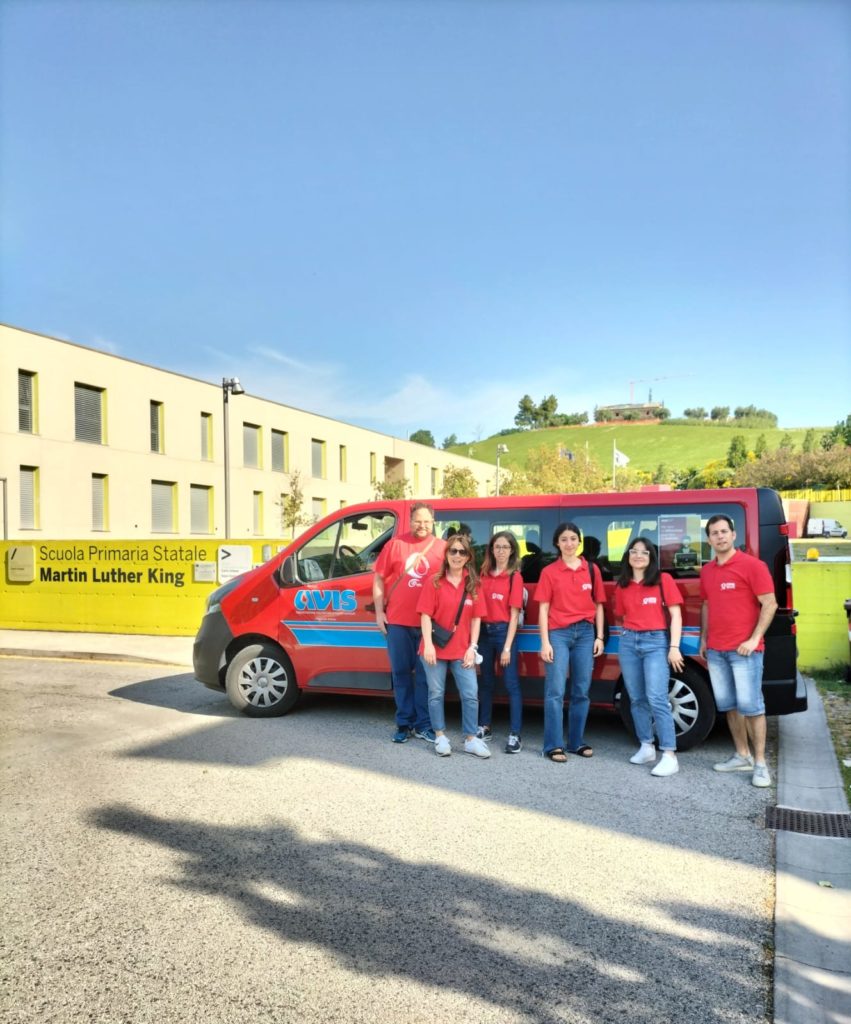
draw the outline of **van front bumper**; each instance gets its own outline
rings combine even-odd
[[[207,687],[220,691],[225,689],[220,673],[225,664],[225,651],[234,637],[220,610],[206,614],[203,618],[193,646],[193,665],[195,677]]]

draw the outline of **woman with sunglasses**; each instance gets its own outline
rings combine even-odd
[[[632,718],[640,746],[629,762],[640,765],[656,762],[657,754],[653,739],[654,726],[662,756],[651,772],[654,777],[666,777],[676,774],[679,769],[676,753],[676,733],[668,696],[670,669],[679,672],[685,667],[680,648],[683,598],[675,581],[667,574],[660,573],[656,546],[650,541],[636,536],[629,544],[623,556],[615,593],[614,615],[623,625],[619,648],[619,662],[626,689],[629,694]],[[670,636],[665,610],[670,618]]]
[[[420,653],[428,685],[428,704],[431,724],[436,736],[435,751],[438,756],[451,755],[451,745],[446,733],[444,702],[447,668],[451,669],[461,701],[465,752],[481,758],[490,758],[490,749],[477,735],[478,704],[476,667],[481,618],[484,606],[478,591],[471,544],[467,535],[459,533],[448,539],[440,570],[424,583],[418,604],[421,617],[422,638]],[[433,636],[433,624],[452,634],[445,646],[436,646]]]
[[[521,751],[522,703],[515,639],[523,606],[523,580],[519,570],[519,547],[514,534],[507,530],[498,532],[491,537],[486,549],[480,582],[484,608],[478,651],[483,658],[479,681],[479,738],[488,741],[491,737],[491,723],[493,696],[496,679],[495,662],[500,665],[506,690],[509,696],[510,732],[504,748],[507,754]]]
[[[562,522],[555,528],[552,544],[561,557],[543,569],[535,594],[539,604],[539,626],[541,642],[541,657],[545,665],[544,738],[543,755],[558,764],[567,761],[564,745],[564,702],[566,679],[570,679],[570,698],[568,718],[568,752],[584,758],[593,757],[593,749],[583,742],[590,703],[589,694],[593,670],[593,659],[604,652],[604,611],[605,593],[599,569],[591,569],[590,564],[578,554],[582,541],[581,530],[574,522]]]

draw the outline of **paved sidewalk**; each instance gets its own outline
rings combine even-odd
[[[851,1024],[851,840],[802,835],[778,830],[776,850],[775,959],[775,1024]],[[809,710],[804,714],[779,718],[777,806],[817,812],[848,812],[848,803],[830,738],[820,695],[810,680],[808,687]],[[151,662],[191,668],[193,637],[177,637],[0,630],[0,654]]]

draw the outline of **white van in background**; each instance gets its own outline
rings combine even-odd
[[[810,517],[807,522],[806,537],[840,538],[844,539],[847,535],[847,531],[838,520],[831,518],[822,518]]]

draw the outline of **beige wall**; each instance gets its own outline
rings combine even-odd
[[[92,530],[92,473],[108,476],[108,536],[153,538],[150,493],[153,479],[177,484],[176,534],[190,536],[190,484],[213,487],[213,537],[224,539],[223,398],[222,387],[59,340],[0,324],[0,478],[6,477],[9,539],[104,537],[104,533]],[[384,479],[387,458],[387,479],[406,477],[414,488],[414,497],[431,497],[433,474],[440,490],[443,470],[449,465],[470,467],[478,482],[481,496],[493,491],[494,466],[350,425],[245,394],[229,398],[231,540],[253,536],[253,491],[263,493],[262,535],[281,536],[279,497],[290,490],[290,473],[271,470],[271,430],[288,433],[289,471],[300,471],[305,513],[310,515],[314,499],[323,499],[325,511],[373,498],[369,456],[375,452],[378,479]],[[105,389],[105,437],[103,445],[75,441],[74,383]],[[20,528],[20,466],[38,467],[38,529]],[[31,434],[19,431],[18,370],[34,372],[37,396],[35,431]],[[247,468],[243,463],[243,422],[261,427],[261,469]],[[150,452],[150,401],[163,402],[163,454]],[[201,460],[201,412],[212,414],[212,460]],[[325,478],[312,476],[311,440],[325,441]],[[346,446],[346,481],[339,478],[339,446]]]

